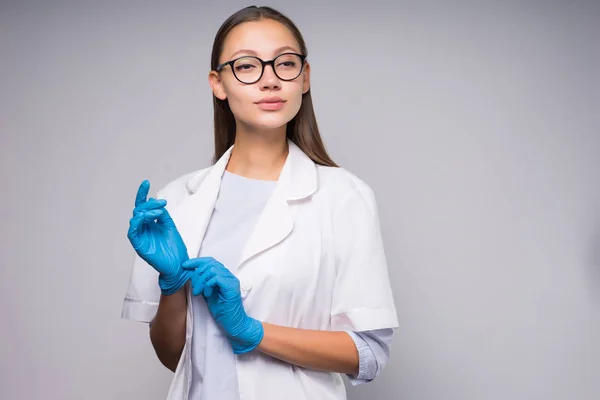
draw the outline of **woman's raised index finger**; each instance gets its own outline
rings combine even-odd
[[[140,204],[144,204],[147,200],[147,196],[149,192],[150,184],[149,180],[144,180],[140,185],[137,192],[135,203],[135,207],[139,206]]]

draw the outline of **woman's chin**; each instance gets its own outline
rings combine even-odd
[[[277,130],[285,127],[286,125],[292,118],[282,115],[277,115],[276,116],[274,112],[272,115],[266,115],[256,118],[252,121],[251,125],[258,129],[263,130]]]

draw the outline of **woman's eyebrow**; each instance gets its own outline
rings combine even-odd
[[[255,51],[247,49],[242,49],[233,53],[230,57],[230,59],[236,58],[235,57],[235,56],[242,53],[250,55],[257,56],[257,54]],[[275,56],[282,52],[287,51],[298,52],[296,49],[290,46],[283,46],[278,48],[273,52],[273,56]]]

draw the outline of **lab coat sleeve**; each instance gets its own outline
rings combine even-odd
[[[333,227],[336,264],[336,275],[334,283],[331,311],[331,322],[332,330],[341,330],[364,331],[398,327],[397,315],[388,274],[387,263],[380,228],[377,207],[373,191],[365,185],[350,192],[334,212]]]
[[[158,308],[160,297],[160,288],[158,284],[158,272],[136,254],[130,274],[130,278],[123,304],[121,317],[127,319],[142,322],[151,322],[154,318]]]

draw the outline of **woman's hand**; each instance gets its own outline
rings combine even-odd
[[[159,200],[152,198],[146,201],[150,186],[150,182],[146,180],[140,184],[138,191],[128,233],[128,239],[139,256],[159,272],[159,284],[164,295],[169,295],[178,291],[192,275],[191,271],[184,271],[180,264],[188,259],[187,249],[173,221],[165,207],[167,203],[166,200]]]
[[[181,266],[185,269],[194,273],[191,278],[193,295],[202,295],[205,299],[211,314],[217,323],[226,334],[235,354],[240,354],[252,351],[262,340],[264,333],[262,323],[248,316],[244,309],[240,291],[240,284],[238,279],[222,264],[210,256],[186,260]]]

